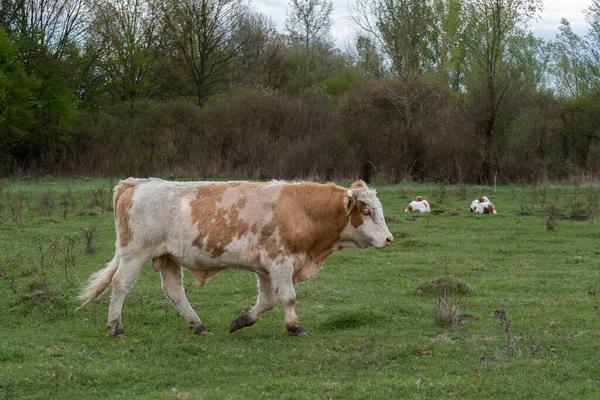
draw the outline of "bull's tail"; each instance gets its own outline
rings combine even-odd
[[[87,287],[82,291],[78,297],[79,301],[85,301],[82,305],[78,307],[75,311],[79,310],[103,293],[110,283],[119,265],[119,257],[117,253],[112,261],[108,264],[106,268],[95,273],[90,278]]]

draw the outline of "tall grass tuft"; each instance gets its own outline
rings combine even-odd
[[[444,278],[441,282],[440,288],[442,292],[436,303],[435,315],[437,324],[446,327],[454,327],[460,325],[464,318],[462,307],[463,301],[468,292],[463,293],[459,292],[451,286],[452,279],[450,277],[447,258],[443,264],[444,274]]]

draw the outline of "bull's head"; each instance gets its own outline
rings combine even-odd
[[[369,189],[363,181],[361,180],[355,182],[347,192],[345,205],[346,213],[349,217],[349,222],[346,228],[342,234],[342,239],[354,242],[360,247],[364,248],[372,246],[376,248],[381,248],[389,246],[393,241],[393,237],[386,224],[381,203],[378,198],[375,190]]]

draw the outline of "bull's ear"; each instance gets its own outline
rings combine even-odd
[[[351,190],[348,190],[345,198],[344,203],[345,215],[349,215],[356,204],[356,200],[354,196],[353,195]]]
[[[351,187],[352,189],[365,188],[366,188],[366,186],[365,182],[361,180],[358,180],[354,182]]]

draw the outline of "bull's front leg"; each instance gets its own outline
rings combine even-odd
[[[258,274],[257,275],[259,294],[256,305],[248,312],[243,312],[233,320],[229,328],[230,333],[245,327],[253,325],[263,313],[273,308],[277,300],[271,281],[269,277]]]
[[[293,266],[279,265],[271,270],[271,279],[275,292],[280,303],[284,310],[284,319],[288,332],[296,336],[310,336],[308,332],[300,325],[294,307],[296,300],[296,296],[293,281]]]

